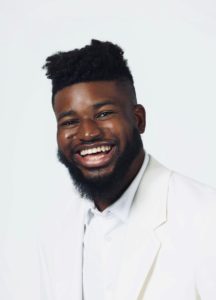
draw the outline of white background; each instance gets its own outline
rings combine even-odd
[[[215,130],[216,125],[216,5],[214,0],[177,0],[133,1],[113,0],[105,1],[93,0],[89,1],[57,0],[33,0],[6,1],[0,0],[0,35],[1,39],[0,58],[1,62],[0,75],[1,88],[0,93],[0,131],[1,145],[0,174],[1,178],[0,199],[0,228],[7,221],[24,227],[36,218],[44,210],[50,210],[55,203],[64,202],[65,198],[72,195],[71,183],[66,171],[56,160],[55,121],[51,106],[51,86],[41,68],[47,56],[59,50],[69,50],[89,44],[91,38],[112,41],[119,44],[124,50],[134,77],[139,102],[145,106],[147,113],[147,127],[143,139],[146,150],[165,165],[197,180],[216,187],[216,140]]]

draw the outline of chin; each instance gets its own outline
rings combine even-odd
[[[109,166],[97,168],[82,169],[80,168],[81,173],[82,173],[85,178],[96,177],[107,176],[112,175],[113,172],[115,168],[115,166],[111,165],[113,166]]]
[[[80,168],[80,170],[83,176],[86,180],[100,180],[102,178],[106,178],[112,176],[114,172],[114,167],[100,167],[102,168],[98,168],[86,170],[82,171]]]

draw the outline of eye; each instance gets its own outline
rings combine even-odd
[[[61,123],[60,124],[61,127],[69,127],[77,125],[79,122],[79,120],[77,119],[72,119],[70,120],[66,120]]]
[[[96,115],[97,120],[98,119],[104,119],[108,117],[113,114],[115,113],[112,111],[103,111],[99,113]]]

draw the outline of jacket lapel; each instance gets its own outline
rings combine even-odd
[[[137,299],[140,293],[144,288],[148,278],[152,270],[160,248],[160,242],[157,236],[157,229],[161,227],[166,221],[166,208],[168,189],[168,185],[171,172],[157,163],[154,159],[150,158],[149,164],[145,172],[135,197],[128,221],[126,232],[126,240],[124,246],[124,251],[122,261],[122,266],[117,284],[111,299],[116,299],[132,300]]]

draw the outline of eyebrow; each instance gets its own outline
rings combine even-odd
[[[98,108],[102,107],[106,105],[116,105],[115,101],[111,100],[105,100],[107,101],[100,102],[93,104],[93,108]],[[62,118],[75,115],[76,113],[72,110],[68,110],[70,111],[67,111],[59,113],[58,117],[57,118],[58,121]]]
[[[61,118],[65,117],[75,115],[75,112],[71,110],[70,110],[68,111],[67,111],[59,113],[58,117],[57,118],[58,122]]]
[[[96,103],[92,106],[95,108],[99,108],[106,105],[116,105],[116,102],[112,100],[107,100],[105,101]]]

